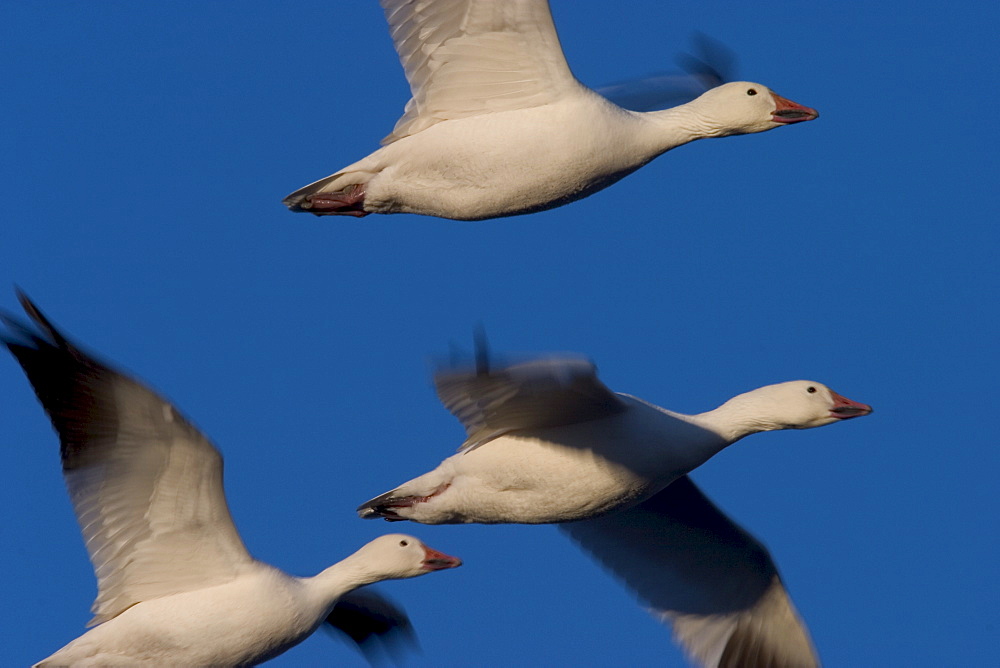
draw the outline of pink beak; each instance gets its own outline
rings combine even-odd
[[[834,402],[834,406],[831,410],[831,416],[840,419],[847,419],[870,414],[873,410],[871,406],[848,399],[836,393],[831,391],[831,395]]]
[[[433,571],[454,568],[463,564],[459,558],[450,556],[443,553],[424,546],[425,552],[425,560],[422,562],[425,569]]]
[[[819,117],[819,113],[813,109],[799,104],[782,97],[772,92],[772,96],[776,105],[776,107],[771,117],[774,122],[787,124],[805,121],[813,120]]]

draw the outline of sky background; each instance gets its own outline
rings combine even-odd
[[[313,574],[380,534],[402,529],[466,561],[461,569],[381,586],[411,614],[423,647],[408,666],[687,665],[666,629],[646,615],[631,595],[552,526],[419,526],[360,521],[354,506],[433,467],[463,440],[462,428],[438,403],[429,380],[433,361],[483,323],[497,352],[581,352],[596,361],[605,384],[677,411],[698,413],[759,385],[805,377],[876,408],[872,416],[821,429],[754,435],[697,469],[694,478],[713,500],[770,548],[826,666],[972,666],[993,663],[998,632],[997,425],[997,204],[1000,83],[995,37],[997,3],[752,3],[553,0],[553,13],[568,60],[577,78],[592,87],[669,69],[699,29],[739,54],[739,75],[822,112],[819,120],[774,131],[683,146],[595,196],[553,211],[490,222],[456,222],[410,215],[326,219],[286,212],[281,197],[370,153],[399,117],[409,93],[376,2],[9,2],[0,3],[0,165],[0,306],[14,311],[16,282],[74,339],[136,374],[173,400],[223,451],[231,511],[251,553],[296,575]],[[83,633],[96,585],[59,472],[57,441],[17,365],[0,355],[0,441],[9,479],[1,486],[4,664],[26,666]],[[275,666],[366,665],[353,649],[320,633],[273,662]]]

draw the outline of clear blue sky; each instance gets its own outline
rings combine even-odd
[[[379,534],[402,528],[467,562],[461,569],[382,587],[411,612],[424,649],[408,666],[686,665],[665,630],[553,527],[403,526],[357,520],[355,505],[438,464],[464,437],[430,389],[429,361],[484,322],[497,351],[576,351],[593,357],[607,385],[676,410],[697,413],[758,385],[807,377],[876,408],[873,416],[819,430],[755,435],[718,456],[694,475],[709,496],[770,547],[827,666],[974,666],[994,662],[997,633],[997,290],[998,74],[995,3],[742,3],[552,1],[570,67],[583,82],[597,85],[668,69],[695,29],[726,43],[740,55],[740,75],[822,112],[818,121],[756,135],[695,143],[671,152],[608,190],[556,211],[491,222],[463,223],[411,216],[323,219],[285,212],[282,196],[369,153],[397,119],[409,94],[376,2],[15,2],[0,4],[2,223],[0,227],[0,306],[16,307],[10,285],[19,284],[78,341],[129,369],[175,401],[224,451],[229,505],[253,554],[295,574],[312,574]],[[0,355],[0,444],[7,459],[2,534],[4,663],[21,666],[42,658],[82,632],[96,587],[59,473],[56,439],[13,359]],[[277,666],[365,665],[351,649],[320,634],[273,663]]]

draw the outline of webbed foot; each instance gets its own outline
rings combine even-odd
[[[408,508],[427,501],[445,491],[451,484],[445,483],[426,496],[394,496],[399,490],[392,491],[375,498],[358,507],[357,512],[362,519],[369,519],[382,518],[388,521],[402,521],[408,519],[398,514],[395,509]]]
[[[362,217],[369,214],[364,208],[364,201],[366,192],[365,184],[354,184],[336,192],[321,192],[308,195],[292,208],[297,211],[311,212],[315,215],[348,215],[358,217]]]

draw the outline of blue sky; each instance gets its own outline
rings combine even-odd
[[[430,384],[430,362],[483,322],[497,351],[575,351],[592,357],[608,386],[683,412],[699,412],[762,384],[807,377],[876,408],[873,416],[822,429],[754,435],[716,457],[694,474],[708,495],[770,548],[827,666],[970,666],[993,662],[998,628],[995,378],[997,327],[996,212],[998,71],[994,37],[1000,8],[991,3],[770,3],[766,6],[636,0],[609,8],[596,0],[552,0],[555,18],[570,65],[580,80],[594,86],[669,69],[695,29],[728,44],[739,56],[739,75],[822,112],[820,120],[757,135],[701,142],[672,151],[610,189],[558,210],[493,222],[463,223],[412,216],[323,219],[285,212],[282,196],[369,153],[399,116],[409,93],[376,2],[18,2],[0,4],[0,67],[3,71],[0,281],[22,286],[74,339],[125,367],[167,395],[210,436],[226,456],[227,491],[234,517],[253,555],[297,574],[312,574],[379,534],[401,528],[466,561],[461,569],[383,586],[413,617],[423,649],[410,666],[686,665],[666,630],[645,614],[628,593],[551,526],[403,526],[357,520],[355,505],[434,466],[463,440],[461,427],[437,402]],[[42,658],[82,632],[96,587],[59,473],[56,439],[14,361],[0,356],[0,440],[9,476],[0,489],[6,663],[20,666]],[[272,665],[365,665],[351,649],[319,633]],[[10,288],[0,305],[17,306]]]

